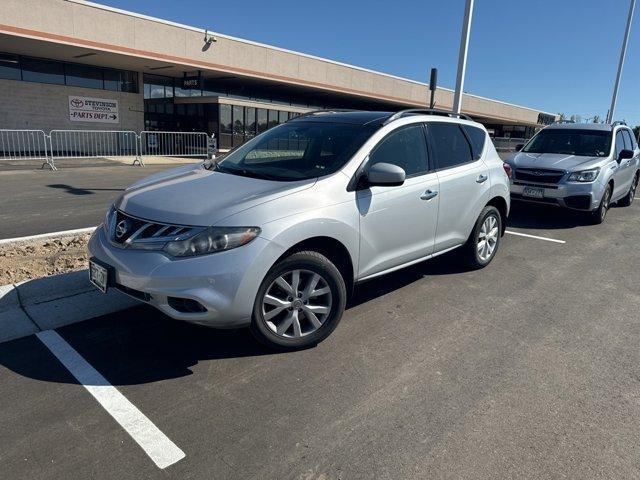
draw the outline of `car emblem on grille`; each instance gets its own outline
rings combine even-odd
[[[543,176],[544,174],[544,172],[538,171],[533,171],[532,173],[537,176]]]
[[[128,224],[127,220],[121,220],[116,226],[115,231],[115,235],[117,239],[121,239],[127,232],[128,228]]]

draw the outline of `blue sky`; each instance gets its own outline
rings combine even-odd
[[[262,1],[160,0],[102,0],[105,4],[219,32],[426,82],[430,67],[439,68],[439,84],[450,88],[454,87],[464,0],[368,0]],[[585,118],[595,115],[605,116],[609,105],[630,0],[476,0],[465,87],[467,92],[540,109],[554,113],[577,114]],[[640,125],[640,5],[635,13],[616,111],[616,119],[624,118],[632,125]]]

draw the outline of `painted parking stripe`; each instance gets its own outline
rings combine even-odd
[[[532,235],[519,232],[515,232],[510,230],[506,230],[505,233],[517,236],[520,236],[535,239],[551,242],[555,243],[564,244],[567,242],[565,241],[551,238]]]
[[[177,462],[185,457],[185,453],[179,448],[167,437],[134,405],[118,390],[114,387],[56,332],[52,330],[47,330],[36,334],[39,339],[100,404],[140,446],[159,468],[163,469]]]

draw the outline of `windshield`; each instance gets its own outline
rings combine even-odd
[[[592,156],[603,157],[608,155],[610,151],[612,136],[611,132],[595,130],[561,129],[555,128],[542,130],[523,148],[522,152],[535,153],[543,153],[566,154],[581,156]]]
[[[215,168],[220,172],[278,181],[294,181],[329,175],[339,170],[363,144],[375,130],[374,126],[321,122],[294,121],[280,125],[265,132],[227,155]]]

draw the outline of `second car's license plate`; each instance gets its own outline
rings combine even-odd
[[[524,187],[523,192],[523,196],[527,197],[543,199],[544,197],[544,189],[542,188],[528,187]]]
[[[104,293],[106,293],[108,286],[108,269],[90,260],[89,263],[89,274],[91,283]]]

